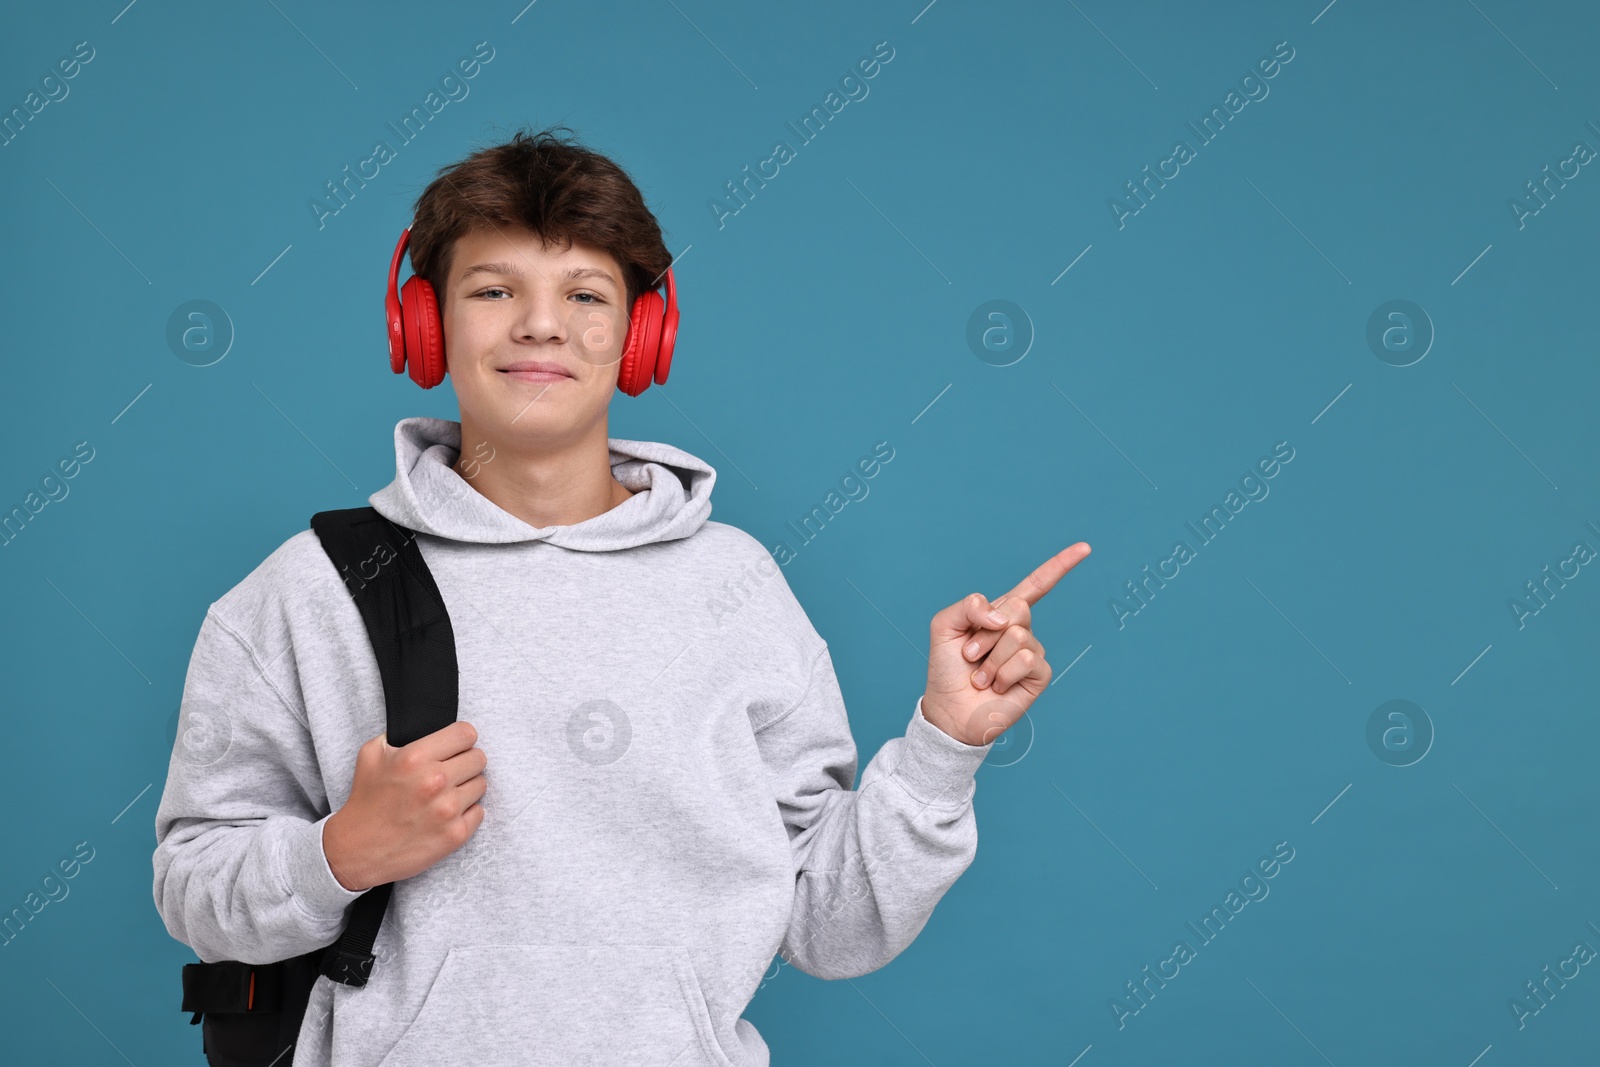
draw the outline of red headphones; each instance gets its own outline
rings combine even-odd
[[[398,271],[409,240],[410,227],[402,232],[391,261],[386,298],[390,367],[397,374],[409,369],[410,378],[426,390],[438,385],[445,376],[444,340],[436,296],[430,282],[414,274],[397,290]],[[618,390],[635,397],[652,383],[665,384],[669,373],[679,316],[671,267],[666,270],[666,299],[652,289],[639,294],[633,304],[618,377]]]

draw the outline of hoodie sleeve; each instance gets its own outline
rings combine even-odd
[[[880,968],[904,950],[925,926],[937,902],[975,857],[977,833],[972,799],[976,788],[974,774],[992,746],[973,747],[955,740],[922,717],[920,697],[904,736],[889,739],[865,768],[859,790],[850,789],[858,759],[842,696],[826,643],[814,659],[806,692],[787,713],[757,730],[756,740],[771,778],[795,857],[797,882],[794,908],[780,954],[807,974],[824,979],[854,978]]]
[[[298,955],[333,942],[344,928],[347,906],[363,893],[344,888],[330,871],[322,846],[322,831],[330,812],[305,713],[284,696],[253,648],[212,609],[205,616],[189,665],[181,702],[178,733],[156,819],[156,849],[153,856],[155,904],[171,936],[189,945],[204,962],[228,960],[263,964]]]

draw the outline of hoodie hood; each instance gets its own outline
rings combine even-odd
[[[608,438],[612,476],[636,495],[613,508],[582,523],[535,528],[500,508],[453,470],[461,449],[461,423],[424,416],[402,419],[395,427],[396,477],[391,484],[369,497],[369,503],[385,518],[409,529],[456,541],[495,544],[541,541],[571,550],[602,552],[688,537],[703,527],[711,512],[711,493],[716,477],[715,469],[700,459],[665,443]]]

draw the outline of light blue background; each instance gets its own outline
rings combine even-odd
[[[956,0],[763,6],[676,2],[331,5],[289,0],[231,5],[117,1],[8,10],[0,40],[0,110],[12,108],[81,39],[96,56],[0,155],[8,333],[0,509],[10,510],[82,439],[96,456],[0,555],[5,624],[6,833],[0,910],[10,911],[81,840],[96,856],[0,955],[8,1062],[200,1064],[200,1036],[179,1010],[179,968],[194,955],[166,934],[150,898],[153,825],[185,669],[204,609],[321,509],[355,506],[393,477],[392,425],[406,415],[456,416],[449,386],[425,394],[386,369],[379,290],[410,205],[439,168],[525,124],[565,123],[631,171],[667,230],[684,314],[670,384],[613,405],[612,435],[671,441],[719,468],[714,515],[773,545],[882,439],[896,456],[783,572],[833,650],[864,764],[905,722],[924,681],[927,618],[972,590],[997,597],[1055,551],[1083,539],[1095,550],[1035,611],[1057,680],[978,775],[979,853],[913,946],[879,973],[831,983],[778,967],[748,1010],[781,1064],[1569,1064],[1592,1061],[1600,1030],[1600,974],[1590,965],[1520,1030],[1508,1002],[1582,940],[1600,950],[1595,768],[1600,575],[1589,565],[1520,630],[1507,602],[1581,540],[1600,550],[1595,303],[1600,173],[1589,165],[1520,229],[1507,202],[1581,140],[1600,148],[1599,21],[1591,4],[1476,0],[986,5]],[[1108,604],[1281,440],[1296,451],[1269,489],[1120,630]],[[322,230],[307,205],[481,39],[496,58]],[[895,58],[742,212],[720,228],[707,204],[884,39]],[[1283,40],[1295,58],[1123,229],[1106,205]],[[226,359],[197,369],[168,350],[167,317],[193,298],[221,304],[238,334]],[[1426,308],[1438,336],[1420,363],[1394,368],[1366,346],[1367,316],[1391,298]],[[1417,702],[1438,734],[1424,760],[1395,768],[1367,747],[1367,718],[1391,698]],[[1020,304],[1037,335],[1021,362],[995,368],[967,348],[967,318],[991,298]],[[1280,840],[1296,855],[1210,946],[1186,931]],[[1182,937],[1199,956],[1120,1030],[1107,1002]]]

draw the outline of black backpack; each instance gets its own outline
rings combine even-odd
[[[445,604],[415,542],[415,532],[390,522],[370,507],[318,512],[310,523],[354,599],[364,621],[382,680],[386,704],[388,744],[400,747],[449,725],[457,719],[458,669],[453,631]],[[186,964],[182,969],[183,1011],[194,1013],[190,1025],[202,1024],[203,1053],[212,1067],[289,1067],[293,1057],[284,1058],[297,1040],[312,988],[319,974],[356,988],[366,985],[375,959],[372,951],[393,887],[393,883],[374,887],[355,900],[349,924],[336,942],[299,956],[263,965],[230,961]]]

